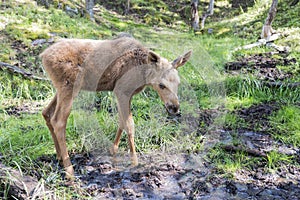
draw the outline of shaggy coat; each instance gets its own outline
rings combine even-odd
[[[191,51],[179,57],[171,63],[146,48],[139,42],[132,38],[126,37],[122,37],[117,39],[100,41],[96,40],[68,39],[59,41],[46,49],[40,56],[44,67],[57,91],[55,96],[48,106],[43,111],[43,115],[53,138],[57,154],[57,158],[61,161],[66,171],[67,178],[73,178],[74,172],[67,150],[66,141],[66,125],[68,117],[71,111],[73,100],[80,90],[97,91],[113,91],[116,96],[119,116],[119,126],[112,150],[112,155],[117,152],[121,134],[123,130],[127,132],[131,156],[132,164],[136,166],[138,162],[134,145],[134,124],[130,108],[130,104],[132,96],[140,91],[147,85],[152,86],[158,93],[164,103],[167,110],[170,114],[175,114],[179,112],[179,104],[177,94],[178,86],[180,82],[178,74],[177,68],[185,64],[191,55]]]

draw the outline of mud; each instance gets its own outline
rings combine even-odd
[[[234,172],[234,179],[225,176],[203,157],[195,154],[174,154],[170,155],[153,153],[140,156],[140,162],[139,166],[132,168],[129,165],[129,157],[125,154],[119,155],[116,161],[112,161],[111,157],[107,155],[94,156],[91,154],[77,154],[72,156],[72,161],[75,165],[75,169],[77,174],[77,181],[83,190],[95,199],[297,199],[300,195],[300,168],[293,166],[283,166],[279,172],[273,173],[267,172],[263,164],[253,169],[244,169]],[[257,134],[245,133],[241,136],[247,141],[259,138]],[[45,165],[54,164],[53,157],[50,159],[41,159],[37,162],[41,162]]]
[[[251,107],[233,111],[239,116],[249,123],[249,128],[237,130],[224,129],[207,133],[208,129],[203,127],[213,125],[213,119],[218,114],[219,110],[202,110],[198,118],[188,117],[194,129],[197,124],[199,133],[206,135],[203,141],[203,150],[196,153],[186,153],[176,152],[170,153],[155,152],[146,154],[140,153],[139,158],[140,164],[136,167],[130,167],[130,159],[127,152],[120,152],[115,159],[109,155],[98,152],[82,154],[71,154],[72,162],[75,166],[77,181],[80,185],[80,188],[95,199],[203,199],[207,200],[214,199],[287,199],[294,200],[300,198],[300,162],[299,158],[300,152],[299,148],[287,145],[275,140],[271,135],[264,131],[258,132],[254,132],[255,124],[260,124],[263,131],[268,129],[268,116],[275,112],[280,108],[280,104],[273,102],[262,104],[255,104]],[[239,141],[238,147],[241,147],[244,152],[254,150],[261,153],[254,155],[249,153],[248,157],[256,157],[256,162],[251,165],[232,172],[231,176],[226,175],[221,169],[217,168],[210,158],[209,151],[217,144],[228,145],[232,145],[235,140]],[[261,156],[276,149],[281,154],[295,157],[293,163],[283,164],[272,170],[268,169],[267,156]],[[37,159],[40,166],[50,165],[52,169],[59,167],[54,156]],[[236,150],[227,150],[229,154],[237,153]],[[42,178],[42,175],[34,175]],[[60,167],[59,171],[64,171]]]
[[[225,68],[229,74],[238,74],[242,73],[247,74],[252,74],[258,78],[262,80],[271,81],[278,81],[293,77],[293,73],[288,71],[286,72],[277,68],[280,66],[288,66],[296,63],[297,60],[294,58],[289,58],[278,56],[280,58],[273,58],[271,53],[267,53],[263,54],[257,54],[247,57],[241,57],[236,60],[238,61],[230,62],[226,63]]]
[[[299,199],[300,195],[300,149],[275,140],[268,132],[268,117],[282,106],[276,102],[261,103],[248,107],[232,111],[249,124],[247,128],[237,130],[225,129],[220,129],[213,131],[209,128],[214,122],[215,117],[219,114],[220,110],[201,110],[198,117],[177,117],[177,121],[186,120],[190,121],[189,128],[197,129],[197,133],[206,136],[203,140],[203,150],[196,153],[166,152],[139,153],[140,164],[136,167],[131,167],[128,152],[120,152],[115,159],[110,155],[98,152],[70,154],[75,170],[77,182],[80,186],[80,191],[95,199],[208,199],[279,199]],[[258,160],[251,165],[232,172],[230,176],[215,166],[208,153],[216,144],[231,145],[238,140],[238,146],[246,153],[254,150],[261,153],[256,155],[248,154],[248,157],[254,157]],[[44,178],[44,173],[34,169],[47,167],[50,171],[60,171],[63,177],[63,170],[58,163],[54,155],[39,157],[35,162],[36,167],[28,170],[28,174],[39,179]],[[260,156],[276,149],[281,154],[295,157],[291,163],[281,164],[275,169],[269,169],[266,156]],[[229,154],[234,154],[241,150],[231,149],[227,150]],[[255,131],[259,125],[261,131]]]
[[[33,114],[40,113],[43,106],[41,103],[35,102],[25,102],[19,105],[12,105],[4,108],[3,110],[6,114],[14,116],[21,116],[21,114]]]
[[[280,104],[276,102],[266,102],[268,103],[259,104],[255,104],[251,106],[248,108],[243,108],[235,111],[236,114],[246,122],[248,126],[247,127],[248,130],[260,130],[260,132],[266,132],[270,130],[270,126],[269,121],[268,119],[270,115],[274,113],[280,109]]]

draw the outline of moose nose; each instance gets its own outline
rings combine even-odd
[[[174,115],[178,114],[179,112],[179,105],[169,104],[168,105],[167,103],[166,108],[169,114]]]

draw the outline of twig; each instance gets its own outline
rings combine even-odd
[[[30,79],[45,81],[49,81],[49,79],[36,76],[31,73],[24,70],[16,66],[11,65],[7,63],[1,62],[0,63],[0,69],[4,70],[3,69],[5,68],[9,70],[10,72],[20,74],[24,77]]]
[[[220,147],[227,151],[236,151],[234,152],[238,151],[242,151],[248,153],[248,154],[256,157],[260,157],[267,158],[267,154],[263,152],[257,151],[259,150],[251,149],[247,148],[238,146],[226,145],[224,145]]]

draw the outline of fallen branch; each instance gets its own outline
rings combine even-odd
[[[261,152],[257,150],[253,149],[249,149],[244,147],[237,146],[227,145],[223,145],[220,147],[227,151],[231,152],[233,151],[235,152],[240,151],[248,153],[248,154],[256,157],[260,157],[267,158],[267,154],[265,152]]]
[[[254,47],[265,45],[271,43],[276,40],[282,37],[283,36],[279,33],[271,35],[269,39],[260,39],[256,42],[251,44],[245,45],[246,46],[236,48],[235,50],[248,49],[250,49]],[[286,47],[282,47],[274,45],[268,45],[271,47],[275,48],[277,50],[284,50],[285,48]]]
[[[25,176],[19,171],[9,167],[5,166],[4,165],[0,163],[0,179],[1,187],[6,187],[3,189],[7,189],[7,195],[8,199],[56,199],[53,191],[48,190],[45,186],[43,181],[39,181],[33,177],[29,176]]]
[[[49,79],[44,78],[36,76],[31,73],[24,70],[16,66],[11,65],[7,63],[1,62],[0,63],[0,69],[4,70],[3,69],[5,68],[9,70],[10,72],[20,74],[24,77],[30,79],[46,81],[49,81]]]

